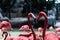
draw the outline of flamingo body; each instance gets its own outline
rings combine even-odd
[[[31,35],[33,35],[31,31],[28,32],[28,34],[20,34],[20,36],[23,35],[21,36],[25,36],[29,37],[29,40],[33,40],[33,36]],[[20,30],[24,30],[28,29],[29,30],[29,26],[27,25],[23,25],[20,29]],[[37,35],[36,33],[36,40],[40,40],[40,35]],[[42,30],[42,28],[40,27],[38,29],[40,33]],[[26,30],[26,32],[27,32],[27,31]]]

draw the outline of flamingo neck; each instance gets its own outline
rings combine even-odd
[[[36,36],[33,28],[31,25],[29,26],[32,32],[34,38],[32,39],[35,40],[36,40]]]
[[[48,19],[46,13],[42,12],[40,12],[38,17],[38,21],[42,16],[45,17],[44,29],[42,34],[43,36],[43,40],[44,40],[46,30],[48,26]]]
[[[5,34],[4,40],[6,40],[6,39],[8,35],[7,31]]]
[[[43,34],[43,40],[44,40],[45,35],[46,31],[46,30],[48,26],[47,23],[48,25],[48,21],[46,19],[45,21],[43,33],[42,36]]]
[[[34,38],[32,39],[35,40],[36,40],[36,36],[33,28],[30,22],[30,18],[32,17],[35,21],[36,19],[36,17],[31,13],[29,13],[28,16],[28,23],[29,27],[31,30]]]

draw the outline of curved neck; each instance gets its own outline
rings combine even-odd
[[[7,31],[5,34],[4,40],[6,40],[6,39],[8,35]]]
[[[43,36],[43,40],[44,40],[46,30],[48,26],[48,19],[46,13],[42,12],[40,12],[38,18],[38,22],[39,20],[42,16],[45,17],[44,29],[42,34]]]
[[[31,13],[29,13],[28,16],[28,23],[29,27],[31,30],[33,34],[33,38],[34,36],[33,40],[36,40],[36,36],[33,28],[30,22],[30,18],[34,18],[32,19],[36,20],[36,17]]]

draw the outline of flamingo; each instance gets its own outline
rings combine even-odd
[[[6,31],[8,29],[13,30],[13,29],[10,23],[6,21],[2,21],[0,25],[0,29],[5,28],[6,28]]]
[[[18,29],[20,30],[29,30],[29,26],[28,25],[25,25],[21,26],[22,27]]]
[[[33,40],[37,40],[36,39],[35,33],[32,26],[31,25],[30,21],[30,17],[33,17],[36,21],[36,19],[31,12],[30,14],[29,12],[28,16],[28,20],[29,28],[30,28],[33,35],[32,36],[34,37]],[[30,39],[24,36],[19,36],[17,37],[6,37],[3,39],[7,40],[28,40]],[[5,38],[6,38],[7,39],[5,39]]]
[[[18,29],[20,30],[24,30],[28,33],[26,34],[19,34],[19,36],[24,36],[29,37],[30,40],[34,40],[31,38],[33,38],[32,34],[33,35],[31,31],[32,30],[30,30],[28,25],[24,25],[20,28]],[[36,35],[36,40],[40,40],[40,36],[41,38],[42,36],[38,34],[34,34]],[[41,32],[42,30],[42,28],[40,26],[38,29],[38,32]],[[27,29],[27,30],[26,31],[26,29]]]
[[[22,27],[18,29],[20,30],[24,30],[28,33],[26,34],[19,34],[19,36],[25,36],[27,37],[31,36],[32,33],[31,30],[30,30],[28,25],[22,25],[24,26],[20,26]]]
[[[6,32],[7,34],[7,29],[13,30],[13,29],[10,23],[6,21],[2,21],[0,25],[0,28],[3,32],[2,37]]]
[[[39,11],[38,22],[39,20],[42,16],[45,17],[44,29],[42,34],[43,38],[43,40],[58,40],[56,33],[45,34],[46,30],[48,26],[48,19],[46,13],[41,11],[40,13]]]

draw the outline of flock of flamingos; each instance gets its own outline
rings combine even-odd
[[[51,33],[46,34],[46,30],[48,26],[48,19],[46,13],[42,11],[41,12],[40,11],[38,17],[35,17],[33,13],[30,13],[28,14],[28,25],[24,25],[21,27],[19,28],[19,30],[23,30],[27,32],[27,34],[19,34],[17,37],[14,37],[14,36],[8,36],[9,35],[7,31],[8,29],[13,30],[13,29],[10,23],[6,21],[2,21],[0,25],[0,29],[3,31],[2,37],[3,37],[3,40],[60,40],[60,33],[59,32],[60,32],[60,28],[56,28],[56,31]],[[38,28],[38,32],[42,32],[42,35],[38,34],[35,33],[31,23],[30,23],[30,18],[33,18],[35,22],[35,20],[39,21],[39,20],[41,17],[44,17],[45,18],[44,29],[40,27]],[[52,26],[49,28],[51,32],[53,30],[53,27]],[[43,24],[42,25],[43,25]],[[43,32],[42,31],[43,31]]]

